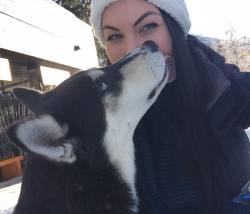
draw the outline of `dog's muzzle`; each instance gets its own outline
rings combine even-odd
[[[155,52],[159,50],[159,47],[155,42],[151,41],[145,41],[142,46],[144,48],[151,51],[151,52]]]

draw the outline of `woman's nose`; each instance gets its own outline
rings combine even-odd
[[[134,49],[139,47],[142,46],[145,41],[140,39],[135,38],[131,38],[126,41],[124,51],[125,51],[124,54],[126,54],[134,50]]]
[[[137,42],[130,40],[126,42],[124,50],[124,55],[125,55],[133,50],[139,46],[137,43]]]

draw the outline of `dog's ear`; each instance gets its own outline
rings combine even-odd
[[[36,108],[36,107],[39,103],[39,101],[41,98],[43,94],[42,92],[37,90],[25,88],[14,88],[13,91],[14,94],[17,99],[23,103],[24,103],[33,113]]]
[[[10,140],[23,149],[28,152],[34,153],[54,161],[59,162],[71,163],[75,161],[76,158],[74,152],[74,141],[66,138],[68,130],[67,125],[60,125],[51,115],[46,115],[41,117],[28,120],[19,121],[11,125],[7,130],[7,134]]]

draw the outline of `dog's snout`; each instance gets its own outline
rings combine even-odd
[[[151,52],[155,52],[159,50],[159,48],[157,44],[155,42],[151,41],[146,41],[143,43],[143,47],[150,50]]]

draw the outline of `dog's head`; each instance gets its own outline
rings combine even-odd
[[[96,68],[78,73],[63,82],[53,90],[47,93],[21,88],[14,89],[14,93],[17,98],[28,106],[34,113],[35,117],[29,120],[20,121],[12,125],[7,131],[9,138],[23,148],[28,151],[58,162],[72,163],[77,159],[79,151],[87,151],[98,143],[102,142],[105,132],[110,123],[117,123],[118,126],[120,121],[129,121],[135,127],[143,115],[154,102],[167,81],[168,75],[168,71],[165,67],[165,58],[158,50],[157,45],[152,42],[147,42],[141,47],[136,49],[120,60],[116,64],[103,68]]]

